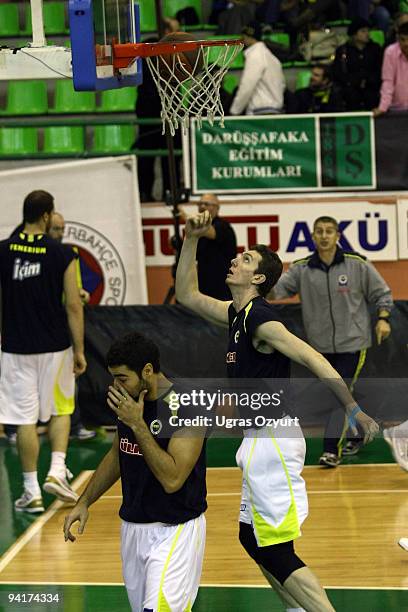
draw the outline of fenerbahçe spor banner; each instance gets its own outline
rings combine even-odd
[[[0,239],[6,238],[21,223],[24,197],[36,189],[48,191],[55,197],[55,210],[65,217],[64,243],[71,245],[78,254],[83,287],[90,292],[90,304],[114,305],[147,304],[147,290],[139,197],[137,182],[135,156],[127,156],[26,167],[22,169],[0,172],[0,185],[2,194],[0,224]]]

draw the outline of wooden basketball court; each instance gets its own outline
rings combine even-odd
[[[297,552],[318,575],[323,585],[333,589],[398,591],[398,601],[386,610],[401,610],[402,600],[408,605],[408,554],[397,546],[398,538],[408,534],[408,479],[406,474],[395,464],[343,465],[335,470],[324,470],[315,466],[306,467],[304,473],[309,493],[310,513],[303,529],[303,537],[298,540]],[[84,533],[75,543],[64,543],[62,529],[63,519],[67,511],[60,502],[55,502],[16,542],[1,558],[0,564],[2,591],[9,585],[99,585],[117,587],[122,584],[118,511],[121,501],[120,483],[116,483],[91,509],[90,517]],[[244,607],[242,597],[238,608],[225,602],[225,592],[241,587],[257,587],[252,599],[262,591],[262,597],[268,597],[274,611],[281,609],[274,598],[262,575],[240,546],[237,536],[237,518],[240,501],[240,471],[236,468],[213,468],[208,470],[207,544],[202,582],[203,587],[218,587],[224,595],[219,605],[211,604],[211,610],[252,610],[254,606]],[[82,490],[92,472],[82,472],[74,484],[78,491]],[[194,609],[210,610],[200,597]],[[372,606],[353,608],[346,606],[344,610],[373,610]],[[122,610],[128,609],[124,598]],[[98,610],[109,610],[102,605]],[[94,609],[87,606],[83,610]]]

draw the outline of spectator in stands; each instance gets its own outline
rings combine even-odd
[[[386,47],[393,43],[397,42],[397,34],[399,27],[408,22],[408,12],[401,12],[396,14],[394,20],[393,27],[390,32],[388,37],[386,39]]]
[[[342,17],[341,8],[340,3],[336,0],[287,0],[286,5],[287,7],[294,6],[297,11],[297,16],[292,21],[293,26],[299,30],[307,28],[311,25],[320,26],[324,25],[329,21],[338,19]]]
[[[408,111],[408,23],[404,23],[398,28],[397,37],[397,42],[391,45],[385,50],[382,68],[382,76],[381,97],[379,107],[373,110],[375,117],[385,113],[389,110],[402,111]]]
[[[230,109],[231,115],[239,115],[244,113],[248,115],[273,114],[282,112],[285,86],[285,81],[281,63],[269,50],[262,40],[262,26],[256,21],[250,23],[242,29],[243,41],[245,48],[245,65],[235,97]]]
[[[283,22],[285,25],[285,29],[289,35],[290,39],[290,47],[292,51],[295,49],[297,41],[298,33],[297,29],[294,27],[293,22],[296,18],[298,14],[298,9],[292,1],[293,0],[264,0],[264,1],[257,11],[257,19],[262,22],[271,26],[272,26],[278,22]]]
[[[333,79],[341,88],[346,111],[371,110],[378,106],[381,81],[382,47],[369,39],[369,25],[366,20],[359,18],[353,20],[348,29],[349,41],[338,47],[333,65]]]
[[[218,198],[214,193],[203,194],[198,204],[199,212],[209,211],[212,219],[212,223],[207,232],[198,242],[197,255],[197,269],[199,290],[206,295],[222,300],[231,300],[231,294],[225,280],[231,265],[231,260],[236,257],[237,246],[235,233],[230,224],[219,216],[220,203]],[[180,218],[184,221],[188,218],[186,213],[179,207]]]
[[[138,118],[159,118],[161,114],[161,104],[159,95],[155,84],[145,60],[143,60],[143,82],[138,88],[138,93],[135,110]],[[138,137],[131,148],[144,150],[167,149],[166,135],[162,135],[162,124],[158,125],[138,125]],[[155,178],[154,167],[156,158],[154,156],[144,157],[140,155],[137,160],[138,166],[138,175],[140,198],[142,202],[154,201],[152,193]],[[168,157],[161,157],[161,164],[163,184],[162,191],[162,197],[170,185],[168,162]],[[180,23],[174,18],[165,18],[163,27],[165,35],[180,30]],[[177,133],[174,142],[175,148],[181,148],[179,131]],[[158,38],[151,37],[144,42],[157,42]],[[176,169],[179,175],[179,166],[176,164]]]
[[[254,20],[255,16],[256,4],[262,2],[262,0],[256,0],[252,1],[248,0],[232,0],[224,11],[218,17],[218,26],[217,34],[222,35],[227,35],[240,34],[244,26]]]
[[[348,14],[351,19],[360,18],[370,22],[370,25],[382,30],[387,34],[389,27],[391,13],[398,9],[394,0],[349,0],[348,5]]]
[[[312,68],[310,83],[308,87],[296,91],[293,96],[289,97],[287,109],[289,113],[311,113],[342,112],[344,109],[344,104],[340,90],[332,81],[331,76],[331,69],[329,65],[318,64]]]
[[[220,15],[223,11],[227,9],[229,2],[228,0],[213,0],[211,11],[208,21],[209,21],[209,24],[216,25],[218,25],[218,20]]]

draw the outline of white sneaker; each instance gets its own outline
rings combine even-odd
[[[15,510],[19,512],[38,513],[44,512],[44,508],[43,501],[41,495],[36,496],[24,489],[22,496],[14,502]]]
[[[408,538],[401,538],[398,543],[404,550],[408,551]]]
[[[383,430],[383,435],[386,442],[390,445],[393,456],[395,460],[400,466],[404,470],[408,471],[408,438],[401,435],[396,434],[396,427],[391,427]]]
[[[77,439],[81,441],[85,440],[89,440],[95,438],[97,433],[93,430],[89,430],[84,427],[80,427],[80,428],[71,433],[70,438],[73,439]]]
[[[61,474],[57,475],[50,473],[49,472],[43,485],[43,490],[50,494],[54,495],[60,500],[66,502],[71,502],[76,503],[79,497],[75,492],[70,486],[67,479],[72,479],[73,475],[67,468],[66,470],[66,474],[63,478]]]

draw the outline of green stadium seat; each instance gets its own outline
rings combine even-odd
[[[215,46],[208,48],[208,63],[218,63],[217,59],[224,56],[224,47]],[[232,63],[229,67],[229,69],[242,70],[244,66],[244,59],[243,50],[240,50]],[[218,36],[214,36],[208,37],[208,40],[221,40],[236,39],[240,37],[235,35],[231,36],[216,35]]]
[[[155,4],[154,0],[144,0],[140,5],[140,28],[141,32],[157,32],[157,25]]]
[[[0,156],[6,157],[10,157],[22,155],[30,155],[38,152],[38,145],[37,132],[36,128],[29,127],[7,128],[0,128]]]
[[[232,94],[235,89],[239,84],[239,77],[236,75],[231,73],[227,73],[224,78],[223,81],[223,89],[230,94]]]
[[[75,91],[72,80],[68,79],[61,79],[56,81],[55,88],[54,106],[48,111],[51,113],[63,114],[64,113],[80,113],[95,112],[96,108],[95,96],[95,92],[87,92],[83,91],[79,92]]]
[[[65,24],[66,20],[65,15],[65,6],[64,2],[43,1],[43,8],[44,30],[46,35],[66,34],[68,31]],[[25,6],[25,26],[21,31],[22,35],[32,35],[31,8],[30,3]]]
[[[203,21],[202,4],[201,0],[164,0],[163,5],[163,13],[165,17],[176,17],[177,12],[185,8],[190,7],[194,8],[197,14],[200,23]]]
[[[302,89],[308,87],[310,82],[311,72],[310,70],[302,70],[297,73],[296,80],[296,87],[295,85],[296,90]]]
[[[101,100],[101,105],[96,109],[100,112],[119,112],[134,111],[136,102],[138,89],[135,87],[128,87],[122,88],[102,91]]]
[[[20,31],[19,24],[19,8],[17,3],[0,3],[0,36],[4,37],[9,36],[14,36],[19,35]]]
[[[43,2],[43,10],[44,28],[45,34],[54,35],[67,33],[66,23],[65,2],[56,2],[47,0]]]
[[[382,47],[384,46],[385,42],[385,36],[383,30],[370,30],[370,39],[374,42],[378,44]]]
[[[32,81],[28,80],[20,81],[14,81],[10,80],[8,84],[7,93],[7,100],[6,109],[1,113],[4,115],[29,115],[46,114],[48,110],[47,87],[45,81]]]
[[[94,137],[92,149],[93,153],[111,153],[128,152],[135,140],[135,125],[103,125],[103,126],[94,126]]]
[[[52,154],[59,153],[70,153],[75,154],[84,152],[85,148],[84,127],[62,126],[56,127],[48,127],[44,128],[44,141],[43,152]]]
[[[263,40],[265,40],[282,45],[284,47],[289,49],[290,45],[290,41],[289,34],[288,34],[284,32],[275,32],[273,33],[267,34],[263,36]]]

